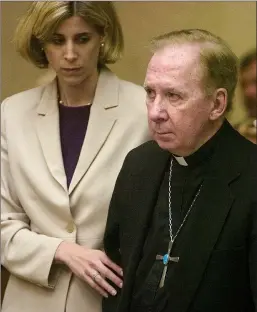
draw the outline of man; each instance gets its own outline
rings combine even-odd
[[[104,242],[108,256],[122,266],[124,271],[124,282],[123,287],[116,297],[103,300],[103,312],[254,312],[257,307],[257,243],[256,146],[240,135],[227,121],[224,116],[232,101],[237,81],[237,59],[223,40],[206,31],[194,29],[175,31],[161,36],[154,40],[154,52],[147,69],[145,81],[149,124],[153,140],[131,151],[126,158],[117,180],[110,207]]]
[[[238,125],[236,127],[239,132],[248,139],[255,143],[256,143],[256,111],[257,107],[256,76],[256,49],[249,52],[242,57],[240,63],[240,79],[239,79],[245,106],[247,115],[245,119]]]

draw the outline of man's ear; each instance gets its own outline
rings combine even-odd
[[[227,106],[227,99],[228,95],[227,94],[227,90],[223,88],[218,88],[220,89],[216,89],[212,97],[213,105],[209,118],[213,121],[219,119],[225,113]]]

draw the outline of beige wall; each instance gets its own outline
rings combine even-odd
[[[236,54],[240,56],[248,50],[256,45],[256,2],[132,2],[122,1],[116,3],[117,10],[121,20],[124,32],[126,45],[124,58],[117,64],[110,66],[120,77],[142,84],[149,55],[147,47],[149,40],[154,36],[164,32],[182,28],[203,28],[213,32],[224,38],[230,45]],[[18,16],[24,12],[28,6],[30,2],[20,2],[1,2],[2,22],[2,99],[9,95],[34,86],[37,80],[42,74],[42,70],[37,69],[25,61],[20,58],[14,50],[11,40],[17,20]],[[240,104],[240,94],[237,94],[236,104],[231,117],[232,122],[239,120],[244,112]]]
[[[3,99],[11,94],[33,87],[36,79],[43,72],[38,69],[34,68],[34,66],[22,59],[15,51],[12,43],[12,39],[15,28],[17,24],[18,17],[26,10],[30,2],[24,2],[16,1],[12,2],[11,1],[7,2],[2,2],[1,5],[1,99]]]

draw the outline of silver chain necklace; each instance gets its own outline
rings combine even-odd
[[[169,210],[169,229],[170,239],[172,242],[173,243],[180,231],[188,217],[188,216],[190,213],[194,204],[200,193],[202,186],[203,185],[201,185],[190,206],[187,213],[182,222],[178,230],[174,236],[173,237],[172,220],[172,214],[171,205],[172,207],[171,200],[171,183],[172,175],[173,163],[173,159],[172,157],[170,165],[169,178],[169,187],[168,194],[169,206],[168,204]]]
[[[171,158],[169,174],[168,186],[168,201],[169,221],[169,232],[170,240],[167,253],[163,256],[157,255],[156,258],[158,260],[162,260],[164,265],[164,267],[161,279],[159,286],[160,288],[164,286],[169,261],[177,262],[179,261],[179,257],[170,257],[171,250],[174,242],[185,223],[191,211],[194,204],[200,193],[202,187],[202,183],[196,194],[183,220],[174,236],[173,235],[173,226],[172,211],[171,207],[172,205],[171,200],[172,202],[171,191],[171,182],[172,176],[173,162],[173,158]]]

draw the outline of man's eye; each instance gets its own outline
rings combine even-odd
[[[151,99],[153,99],[155,96],[155,92],[153,90],[149,89],[145,89],[147,94],[147,97]]]
[[[168,92],[167,95],[167,97],[171,100],[177,100],[181,97],[177,94],[172,92]]]

